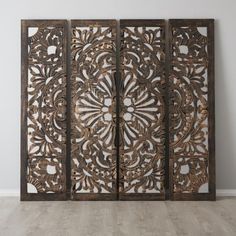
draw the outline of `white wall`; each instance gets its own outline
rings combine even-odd
[[[1,81],[0,86],[0,191],[10,191],[19,189],[20,177],[20,110],[20,19],[79,19],[88,18],[102,19],[110,18],[114,19],[131,18],[150,18],[157,19],[161,18],[165,19],[172,18],[216,18],[216,24],[215,34],[216,56],[216,157],[217,189],[236,189],[236,75],[236,61],[235,57],[236,49],[236,32],[235,28],[236,16],[236,0],[230,0],[150,0],[66,0],[8,0],[6,1],[0,0],[0,77]]]

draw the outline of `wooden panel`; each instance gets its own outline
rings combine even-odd
[[[168,33],[165,37],[165,20],[121,20],[119,29],[115,20],[72,20],[69,36],[67,22],[63,20],[22,20],[22,73],[21,148],[21,200],[64,200],[70,198],[77,200],[159,200],[169,198],[169,192],[171,200],[215,200],[215,186],[214,89],[214,20],[202,20],[198,19],[184,20],[170,20]]]
[[[169,176],[170,180],[171,198],[174,200],[215,200],[215,172],[214,127],[214,20],[195,20],[169,20],[170,54],[169,93],[170,98],[169,103],[170,160]]]
[[[22,20],[22,36],[21,40],[22,50],[22,108],[21,112],[22,116],[21,125],[21,200],[62,200],[66,199],[66,111],[66,88],[67,28],[67,22],[62,20]]]
[[[116,69],[116,21],[112,20],[72,20],[71,39],[71,62],[72,74],[71,79],[72,83],[71,108],[71,166],[72,198],[78,200],[107,200],[116,199],[117,186],[116,177],[117,173],[116,168],[116,153],[115,140],[116,118],[116,95],[115,78],[114,74]]]
[[[119,156],[119,199],[124,200],[157,200],[165,198],[165,99],[165,76],[164,72],[165,66],[165,24],[163,20],[120,20],[121,47],[120,52],[120,105],[119,128],[119,139],[120,143]]]

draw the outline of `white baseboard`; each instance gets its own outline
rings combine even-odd
[[[0,197],[19,197],[20,195],[20,191],[17,189],[0,189]],[[216,192],[216,196],[221,197],[227,197],[236,196],[236,189],[217,189]]]
[[[217,189],[216,192],[216,196],[221,197],[227,197],[236,196],[236,189]]]
[[[17,189],[0,189],[0,197],[19,197],[20,195],[20,191]]]

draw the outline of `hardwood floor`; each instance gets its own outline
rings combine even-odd
[[[218,198],[216,202],[173,202],[169,201],[135,202],[80,202],[76,201],[58,202],[20,202],[18,198],[12,197],[8,198],[0,197],[0,236],[16,236],[20,235],[25,236],[29,235],[38,236],[69,236],[73,235],[80,236],[161,236],[207,236],[211,235],[218,236],[236,236],[236,198]]]

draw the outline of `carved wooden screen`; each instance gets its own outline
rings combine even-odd
[[[22,99],[21,154],[21,200],[63,200],[67,199],[88,200],[155,200],[159,199],[186,200],[215,200],[214,119],[214,20],[170,20],[167,33],[165,36],[165,20],[121,20],[118,28],[116,20],[72,20],[70,29],[68,33],[68,22],[63,20],[22,20]]]
[[[66,199],[66,100],[66,65],[67,57],[66,53],[67,43],[67,22],[62,20],[58,21],[51,20],[47,21],[41,20],[36,21],[32,20],[22,20],[22,107],[21,158],[21,200],[59,200]]]
[[[71,62],[72,74],[71,78],[72,84],[71,91],[72,95],[71,104],[71,166],[72,198],[81,200],[85,199],[108,200],[117,198],[117,168],[115,140],[116,118],[116,96],[115,79],[114,74],[116,70],[116,21],[112,20],[101,20],[97,21],[89,20],[85,21],[81,20],[72,20],[71,39]]]
[[[119,162],[119,195],[120,199],[165,199],[165,104],[164,100],[165,90],[165,76],[164,72],[165,66],[165,41],[164,30],[165,24],[164,20],[121,20],[121,33],[120,68],[121,75],[120,81],[121,85],[120,98],[120,139]]]
[[[169,118],[170,138],[170,178],[171,198],[175,200],[194,199],[204,200],[209,199],[215,200],[215,181],[214,146],[214,24],[213,20],[170,20],[169,34],[170,38],[170,62],[169,91],[170,97],[169,110],[170,120]]]

